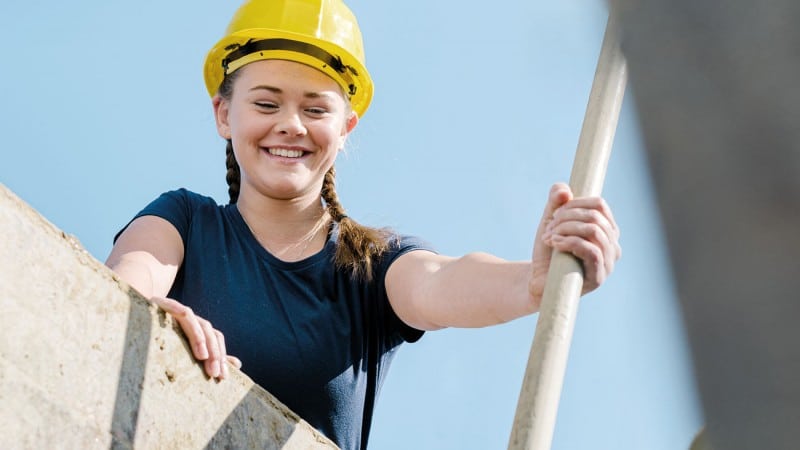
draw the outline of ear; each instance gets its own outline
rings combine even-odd
[[[228,116],[229,114],[229,102],[218,95],[215,95],[212,99],[215,121],[218,133],[223,139],[231,139],[231,133]]]
[[[359,120],[358,116],[355,112],[351,111],[346,124],[346,132],[349,133],[355,128]]]
[[[358,116],[355,112],[351,111],[348,116],[342,130],[340,137],[340,148],[343,148],[347,137],[357,125],[359,120]]]

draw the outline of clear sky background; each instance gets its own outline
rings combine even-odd
[[[350,1],[364,35],[368,66],[376,85],[375,99],[337,163],[339,194],[350,215],[363,222],[421,236],[446,255],[485,251],[509,259],[529,259],[535,230],[550,184],[568,179],[605,26],[606,6],[599,0],[466,2],[454,0]],[[182,186],[227,202],[223,142],[214,131],[212,110],[201,78],[204,55],[223,32],[238,2],[141,0],[136,2],[27,0],[0,4],[3,106],[0,111],[3,139],[0,181],[63,230],[76,236],[93,255],[103,261],[111,248],[113,234],[140,209],[162,192]],[[643,154],[633,102],[634,91],[628,90],[603,191],[622,229],[623,256],[608,283],[582,300],[563,390],[552,449],[685,450],[702,421],[679,310],[667,265],[667,255]],[[379,399],[371,441],[372,449],[505,449],[537,319],[533,316],[487,329],[437,331],[400,350]]]

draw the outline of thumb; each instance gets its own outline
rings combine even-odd
[[[564,183],[556,183],[551,187],[540,224],[540,229],[546,228],[547,223],[552,220],[555,211],[573,198],[572,192],[569,186]]]
[[[534,261],[539,260],[549,260],[549,256],[551,252],[551,248],[547,245],[543,245],[542,240],[548,224],[553,220],[554,213],[562,206],[573,198],[572,192],[568,185],[564,183],[555,183],[551,188],[549,192],[548,197],[536,234],[534,249]]]
[[[540,301],[543,294],[547,273],[549,269],[553,249],[550,242],[545,242],[544,235],[548,225],[553,219],[554,213],[563,205],[567,202],[572,199],[572,193],[569,187],[563,183],[556,183],[551,187],[541,220],[538,227],[532,253],[532,271],[529,286],[529,291],[532,296]]]

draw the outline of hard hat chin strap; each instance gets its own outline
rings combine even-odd
[[[273,39],[250,40],[244,44],[233,44],[225,48],[232,51],[221,62],[225,76],[229,74],[246,64],[258,60],[276,58],[268,53],[273,52],[292,52],[310,56],[321,63],[319,68],[323,70],[330,68],[344,81],[349,97],[356,94],[356,84],[351,76],[358,76],[358,72],[354,67],[344,64],[340,56],[335,56],[323,49],[308,43],[282,38],[271,38]]]

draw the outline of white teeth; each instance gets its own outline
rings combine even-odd
[[[277,156],[292,158],[298,158],[302,156],[304,152],[299,150],[292,150],[280,148],[269,148],[268,151],[271,154]]]

